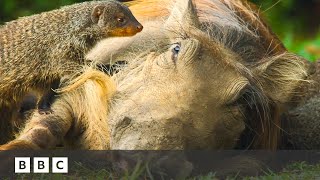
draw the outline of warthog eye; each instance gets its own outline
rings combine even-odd
[[[179,43],[175,43],[174,45],[173,43],[172,50],[172,60],[175,61],[177,60],[178,55],[180,51],[181,46],[180,48],[181,45]]]

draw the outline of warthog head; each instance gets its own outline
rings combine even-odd
[[[174,5],[165,21],[159,19],[144,23],[145,31],[138,36],[126,42],[116,39],[112,40],[116,47],[111,47],[110,39],[104,44],[109,49],[113,50],[113,60],[125,60],[129,62],[120,72],[113,76],[117,86],[117,91],[111,106],[109,124],[111,128],[111,149],[225,149],[238,147],[275,148],[279,137],[280,125],[278,119],[279,107],[289,100],[294,90],[306,74],[303,62],[297,56],[284,52],[276,53],[272,51],[274,47],[268,48],[262,41],[262,35],[251,29],[249,24],[234,12],[233,5],[220,0],[209,0],[195,7],[191,0],[180,0]],[[253,21],[259,22],[258,17],[252,12]]]

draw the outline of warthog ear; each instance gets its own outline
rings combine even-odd
[[[179,33],[185,29],[189,29],[187,28],[194,27],[199,28],[200,26],[199,18],[198,18],[195,6],[194,5],[191,0],[177,0],[172,9],[169,17],[165,23],[165,27],[167,30],[172,31]]]
[[[262,60],[254,69],[254,73],[263,90],[273,101],[283,103],[288,102],[292,97],[295,90],[302,82],[306,82],[305,77],[306,79],[307,73],[307,66],[306,61],[294,54],[285,53],[280,55],[279,55]]]

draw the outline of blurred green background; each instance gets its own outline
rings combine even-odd
[[[284,43],[289,50],[298,54],[312,61],[316,60],[320,58],[320,0],[250,0],[259,6],[261,12],[265,15],[265,16],[271,27]],[[50,1],[40,0],[0,0],[0,24],[18,18],[16,17],[24,16],[49,10],[60,7],[60,6],[84,1],[85,0],[54,0]]]

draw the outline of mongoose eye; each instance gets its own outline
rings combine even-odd
[[[177,58],[181,48],[181,45],[178,43],[176,43],[172,45],[172,60],[175,61],[176,61]]]
[[[118,22],[123,23],[125,22],[125,18],[119,17],[117,19]]]

